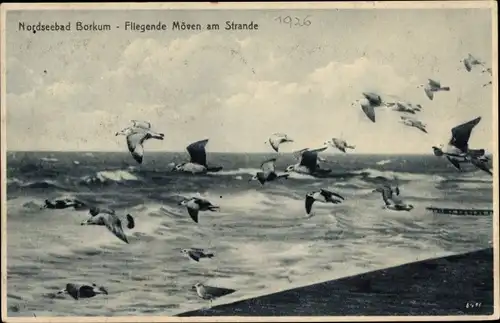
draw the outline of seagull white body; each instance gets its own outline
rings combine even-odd
[[[119,217],[115,214],[105,213],[97,213],[96,215],[92,215],[92,212],[90,218],[80,224],[83,225],[91,225],[104,226],[112,233],[118,238],[128,244],[129,243],[127,237],[123,231],[122,222]],[[126,214],[127,228],[131,229],[135,227],[135,222],[133,218],[130,214]]]
[[[404,116],[399,117],[402,119],[399,121],[405,125],[416,128],[425,133],[427,133],[426,127],[427,126],[420,121],[412,118],[409,118]]]
[[[192,219],[195,223],[198,223],[199,219],[198,220],[198,215],[200,211],[211,211],[213,212],[218,210],[219,206],[214,205],[209,201],[203,198],[199,197],[190,197],[192,198],[185,199],[179,203],[180,205],[185,206],[187,207],[188,213]]]
[[[473,164],[477,167],[484,168],[484,161],[476,159],[485,155],[484,149],[469,149],[468,143],[473,129],[480,121],[482,117],[478,117],[469,121],[456,126],[451,129],[451,138],[446,146],[441,144],[441,147],[432,146],[434,155],[438,157],[445,156],[450,163],[458,170],[461,170],[460,163],[470,162],[473,158],[474,160]]]
[[[307,148],[299,151],[300,157],[300,162],[296,164],[288,166],[286,169],[286,173],[293,172],[301,174],[314,175],[321,173],[326,173],[332,171],[330,170],[320,169],[318,163],[318,153],[323,151],[327,149],[327,147],[323,147],[318,149],[310,150]]]
[[[467,58],[463,59],[462,61],[467,71],[470,72],[474,66],[480,65],[484,65],[485,64],[478,59],[473,56],[469,53]]]
[[[329,145],[335,148],[344,153],[346,153],[346,150],[349,149],[355,149],[355,146],[351,145],[348,145],[346,141],[342,139],[338,138],[333,138],[330,140],[325,142],[325,145]]]
[[[115,134],[117,136],[122,135],[126,136],[127,144],[128,149],[134,159],[140,164],[142,164],[144,153],[144,149],[143,145],[146,140],[153,139],[164,140],[164,134],[155,132],[151,130],[151,125],[149,122],[143,121],[132,120],[133,125],[124,129],[120,131]]]
[[[196,289],[196,292],[199,297],[205,300],[209,300],[211,302],[215,299],[220,297],[234,293],[237,290],[232,289],[217,287],[209,286],[199,283],[198,283],[193,286],[193,289]]]
[[[205,139],[198,141],[194,142],[187,146],[186,149],[190,156],[190,161],[179,164],[176,165],[173,170],[187,173],[196,174],[210,172],[214,172],[221,171],[222,167],[207,167],[206,146],[209,140],[210,139]]]
[[[255,180],[259,181],[262,186],[266,182],[268,182],[273,181],[280,178],[288,178],[290,174],[279,174],[279,176],[276,172],[275,167],[276,158],[272,158],[272,159],[267,160],[262,163],[261,166],[262,171],[258,172],[248,181],[253,181]]]
[[[294,140],[290,138],[287,134],[281,133],[276,133],[272,134],[268,140],[268,141],[270,145],[274,151],[279,152],[279,146],[284,143],[293,142]]]
[[[103,287],[99,287],[94,283],[90,285],[85,285],[70,283],[68,283],[65,288],[61,290],[56,293],[57,295],[66,293],[72,297],[76,300],[86,298],[90,298],[95,296],[101,294],[107,295],[108,293],[107,289]]]
[[[194,248],[190,248],[188,249],[182,249],[181,252],[183,254],[189,258],[197,262],[199,262],[200,259],[205,258],[210,258],[214,257],[214,253],[207,253],[204,249]]]
[[[436,92],[443,91],[450,91],[450,87],[443,87],[440,82],[432,79],[428,79],[428,83],[426,84],[419,85],[418,87],[423,87],[425,93],[430,100],[433,100],[435,91]]]
[[[306,194],[305,201],[305,206],[306,214],[309,218],[313,215],[312,211],[312,207],[315,201],[326,203],[340,204],[346,198],[336,193],[325,189],[321,189],[318,191],[313,191]]]

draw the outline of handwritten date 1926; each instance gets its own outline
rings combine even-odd
[[[310,25],[311,25],[311,21],[308,18],[311,16],[307,16],[303,18],[298,17],[294,16],[279,16],[274,19],[277,21],[281,24],[285,24],[289,26],[290,28],[297,27],[306,27]]]

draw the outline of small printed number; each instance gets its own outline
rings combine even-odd
[[[476,308],[480,308],[482,305],[482,303],[478,302],[467,302],[465,306],[468,309]]]
[[[311,25],[311,21],[308,18],[311,16],[307,16],[304,18],[295,17],[289,16],[279,16],[274,19],[276,20],[280,23],[289,25],[290,28],[295,27],[302,27]]]

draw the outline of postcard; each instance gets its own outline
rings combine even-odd
[[[499,319],[498,192],[498,38],[497,4],[493,1],[390,1],[386,2],[129,3],[1,4],[1,68],[2,320],[6,322],[254,322],[470,320]]]

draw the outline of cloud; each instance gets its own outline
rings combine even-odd
[[[344,46],[327,46],[323,40],[312,41],[309,34],[273,38],[260,35],[203,32],[169,39],[143,37],[109,44],[101,37],[67,41],[59,44],[59,67],[51,56],[46,58],[49,67],[46,75],[35,72],[31,60],[8,57],[8,149],[42,149],[125,150],[123,140],[114,138],[114,133],[128,124],[131,119],[149,119],[157,130],[166,133],[166,141],[147,143],[150,150],[182,150],[192,141],[210,137],[209,150],[216,151],[269,151],[264,141],[273,132],[286,132],[297,141],[288,149],[298,149],[321,144],[330,137],[341,136],[356,145],[356,152],[426,152],[431,145],[449,140],[450,127],[482,114],[486,118],[475,131],[472,139],[479,145],[487,145],[485,139],[491,138],[491,127],[487,120],[492,98],[487,98],[488,88],[477,88],[484,75],[463,72],[454,64],[455,58],[440,61],[433,57],[423,57],[416,63],[408,46],[398,49],[399,57],[386,48],[398,39],[393,37],[384,38],[369,48],[370,42],[357,45],[349,36],[339,40]],[[430,134],[426,136],[417,130],[400,124],[396,113],[384,108],[377,108],[377,123],[370,122],[358,106],[352,106],[353,101],[360,98],[363,91],[374,91],[389,99],[400,99],[423,104],[424,110],[419,116],[429,127]],[[434,101],[430,102],[416,85],[430,77],[440,63],[439,79],[453,89],[448,93],[438,93]],[[101,46],[108,46],[108,57]],[[380,55],[383,50],[393,54]],[[407,50],[410,56],[402,57]]]

